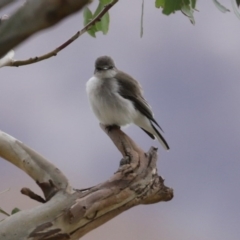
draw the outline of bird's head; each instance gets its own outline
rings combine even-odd
[[[97,77],[102,78],[111,78],[115,76],[116,74],[117,68],[116,70],[115,64],[112,58],[108,56],[102,56],[98,58],[97,58],[95,62],[95,69],[94,73]]]
[[[104,71],[115,68],[115,64],[112,58],[108,56],[102,56],[98,58],[97,58],[95,62],[95,71]]]

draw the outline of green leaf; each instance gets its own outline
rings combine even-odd
[[[84,10],[83,14],[84,20],[84,26],[85,26],[93,19],[93,15],[91,11],[88,7],[85,7]],[[89,35],[95,38],[96,37],[95,32],[96,34],[96,28],[97,27],[93,26],[87,31]]]
[[[109,30],[110,16],[108,12],[106,12],[103,16],[100,21],[96,22],[94,26],[93,26],[87,31],[92,37],[96,37],[96,32],[100,31],[104,34],[107,34],[108,30]],[[106,5],[112,2],[112,0],[99,0],[99,3],[97,8],[93,14],[90,9],[86,7],[84,10],[84,24],[85,26],[93,19],[103,10]]]
[[[102,31],[104,35],[106,35],[109,29],[110,16],[108,12],[102,17],[102,18],[100,22],[101,24],[101,31]]]
[[[164,8],[163,9],[163,13],[167,15],[170,15],[171,13],[175,13],[175,11],[180,10],[182,6],[182,2],[184,1],[180,0],[165,0]]]
[[[103,10],[104,6],[104,3],[103,5],[100,1],[98,5],[98,6],[94,14],[93,13],[93,17],[95,17]],[[102,20],[98,21],[95,25],[97,31],[102,31],[102,28],[101,21]]]
[[[96,17],[102,10],[104,7],[104,3],[103,5],[100,1],[98,5],[98,6],[93,16]],[[97,31],[102,31],[102,28],[101,21],[102,20],[98,21],[95,25]]]
[[[7,216],[10,216],[10,214],[9,214],[0,208],[0,213],[1,213]]]
[[[102,3],[100,1],[96,10],[93,15],[93,18],[97,16],[103,9],[105,5]]]
[[[174,11],[179,11],[179,10],[185,15],[188,17],[192,24],[195,24],[194,16],[193,15],[197,0],[156,0],[155,2],[155,6],[158,8],[163,8],[162,13],[166,15],[170,15],[171,14],[176,12]]]
[[[190,4],[193,10],[194,8],[195,10],[196,5],[196,1],[198,0],[190,0]]]
[[[101,4],[106,5],[112,2],[112,0],[99,0]]]
[[[198,0],[156,0],[155,3],[156,8],[163,8],[163,13],[167,15],[168,15],[175,12],[176,11],[181,10],[183,6],[187,6],[191,8],[189,9],[194,9],[196,5],[196,1]]]
[[[87,31],[89,35],[95,38],[96,38],[96,34],[95,34],[97,31],[95,27],[96,26],[93,26]]]
[[[11,211],[11,215],[12,215],[22,210],[18,209],[20,208],[15,208]]]
[[[86,25],[92,20],[93,16],[92,12],[91,11],[88,7],[85,7],[83,12],[84,22],[84,27]]]
[[[159,7],[164,8],[165,2],[165,0],[156,0],[155,3],[155,7],[157,8],[161,8]]]
[[[108,12],[104,14],[104,15],[99,22],[98,21],[95,25],[97,31],[102,31],[103,34],[107,34],[107,33],[109,29],[110,17]],[[93,17],[95,17],[102,11],[105,6],[105,4],[102,4],[100,1],[99,4],[94,14],[93,13]]]
[[[190,5],[183,5],[181,9],[182,13],[189,18],[189,19],[194,26],[195,23],[194,17],[193,15],[194,11]]]
[[[231,11],[225,7],[218,2],[217,0],[213,0],[213,1],[215,5],[221,12],[225,13]]]

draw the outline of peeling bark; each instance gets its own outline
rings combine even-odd
[[[123,156],[119,168],[115,174],[105,182],[91,188],[79,190],[73,189],[69,184],[66,177],[54,166],[41,156],[14,138],[4,133],[0,132],[0,156],[17,166],[24,171],[36,181],[44,193],[45,200],[25,187],[22,191],[24,194],[40,202],[46,201],[41,206],[28,210],[19,212],[7,218],[0,223],[0,239],[7,240],[31,239],[32,240],[52,240],[79,239],[87,233],[108,221],[119,214],[135,206],[142,204],[151,204],[163,201],[170,201],[173,197],[173,189],[169,188],[165,186],[162,177],[158,175],[156,166],[157,156],[157,149],[152,147],[146,154],[125,134],[118,128],[106,131],[104,126],[101,126],[112,140]]]

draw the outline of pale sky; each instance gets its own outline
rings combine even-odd
[[[195,17],[196,23],[194,27],[185,16],[179,13],[167,17],[154,7],[154,1],[145,1],[144,26],[144,37],[140,38],[141,1],[135,0],[130,1],[122,0],[110,10],[111,22],[109,33],[104,37],[100,32],[95,39],[85,34],[55,57],[42,62],[17,68],[4,67],[0,69],[0,129],[17,138],[44,156],[64,172],[75,188],[85,188],[107,180],[117,169],[121,156],[110,140],[100,128],[97,120],[90,109],[85,90],[86,81],[93,75],[95,59],[102,55],[109,55],[113,57],[118,68],[135,77],[142,85],[146,98],[153,109],[155,117],[165,132],[164,136],[172,149],[167,153],[156,141],[152,141],[142,130],[134,126],[123,129],[131,137],[146,151],[153,145],[159,147],[158,171],[166,179],[165,184],[173,188],[175,196],[172,201],[133,208],[86,235],[83,239],[90,240],[99,239],[130,240],[160,240],[239,240],[240,232],[239,184],[240,180],[240,70],[240,21],[233,12],[222,14],[214,5],[212,1],[198,1]],[[82,14],[77,13],[51,29],[38,33],[15,49],[17,59],[23,59],[43,54],[55,48],[82,28]],[[37,186],[26,174],[1,158],[0,165],[0,191],[10,188],[10,192],[0,195],[0,207],[8,211],[15,207],[22,209],[28,209],[38,204],[19,193],[21,187],[28,187],[41,194]],[[231,9],[231,4],[226,0],[221,0],[222,4]]]

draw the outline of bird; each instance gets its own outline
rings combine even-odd
[[[93,112],[100,122],[107,127],[116,126],[121,127],[133,123],[139,127],[154,140],[156,137],[165,150],[170,150],[169,145],[160,132],[163,132],[163,130],[154,118],[154,116],[150,106],[143,96],[143,91],[141,86],[137,80],[136,80],[128,74],[122,71],[117,68],[113,59],[109,56],[101,56],[96,59],[94,75],[86,82],[86,90],[89,102]]]

